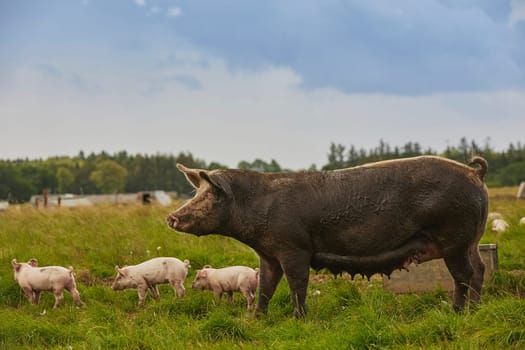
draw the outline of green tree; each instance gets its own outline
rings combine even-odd
[[[61,193],[65,193],[68,189],[73,183],[75,179],[73,174],[68,168],[64,167],[59,167],[56,173],[57,182],[58,186],[58,192]]]
[[[238,163],[238,168],[241,169],[252,170],[260,172],[279,172],[283,170],[277,162],[273,158],[270,163],[265,162],[265,161],[258,158],[251,163],[250,163],[246,161],[242,161]]]
[[[525,161],[513,163],[507,166],[500,170],[500,171],[496,176],[496,184],[500,186],[514,186],[518,185],[523,181],[525,181]]]
[[[112,193],[121,191],[125,188],[128,172],[125,168],[114,161],[110,160],[104,160],[99,162],[96,166],[94,171],[90,174],[90,180],[93,181],[99,190],[104,193]]]
[[[35,195],[36,190],[34,185],[25,177],[24,177],[19,169],[9,164],[0,163],[0,199],[4,200],[8,200],[11,202],[19,202],[28,201],[33,193]]]

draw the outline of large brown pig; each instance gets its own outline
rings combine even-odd
[[[218,234],[233,237],[253,248],[260,257],[260,288],[257,311],[266,314],[269,302],[284,272],[291,290],[295,316],[304,316],[306,312],[305,301],[310,267],[316,269],[327,268],[335,273],[346,271],[353,275],[357,273],[369,276],[375,273],[390,274],[394,269],[405,268],[412,262],[421,263],[432,259],[443,258],[455,282],[454,307],[457,311],[464,307],[469,289],[471,302],[480,302],[484,268],[478,252],[478,243],[484,231],[487,215],[488,199],[484,179],[488,164],[482,157],[474,157],[471,162],[473,167],[435,156],[422,156],[413,158],[385,161],[341,170],[316,172],[262,173],[245,170],[212,170],[189,169],[181,165],[177,165],[196,189],[195,197],[166,217],[170,228],[197,235]]]

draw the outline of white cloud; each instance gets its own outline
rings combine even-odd
[[[509,20],[511,25],[515,24],[515,23],[520,21],[525,20],[525,1],[523,0],[511,0],[511,12]]]
[[[147,15],[155,15],[159,13],[160,13],[161,10],[160,7],[156,6],[151,6],[153,7],[150,7],[147,13]]]
[[[0,95],[0,113],[4,136],[0,140],[0,158],[27,157],[41,157],[64,154],[77,154],[80,149],[89,152],[126,150],[131,153],[175,153],[189,151],[208,162],[216,161],[235,167],[240,160],[275,159],[283,166],[294,169],[307,168],[313,163],[324,166],[330,142],[367,148],[376,147],[380,138],[393,146],[412,141],[440,151],[449,143],[455,145],[462,136],[481,142],[490,136],[493,147],[505,149],[509,142],[523,141],[522,131],[525,127],[525,90],[489,92],[437,94],[416,97],[376,94],[349,94],[329,88],[306,91],[300,88],[302,78],[289,68],[269,67],[263,71],[231,72],[223,61],[210,59],[207,65],[176,66],[156,73],[159,80],[182,75],[192,77],[200,83],[199,88],[190,88],[176,78],[155,93],[146,96],[141,93],[147,83],[152,85],[151,72],[144,75],[111,73],[90,77],[97,84],[104,87],[103,93],[91,94],[64,84],[62,80],[42,80],[39,74],[30,69],[21,70],[12,86]],[[46,142],[41,143],[41,134],[46,134]]]
[[[178,17],[181,15],[182,15],[182,10],[178,7],[170,7],[167,11],[166,15],[173,18]]]
[[[146,0],[134,0],[135,4],[139,6],[145,6],[146,4]]]

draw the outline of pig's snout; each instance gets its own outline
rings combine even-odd
[[[168,226],[173,229],[177,229],[176,228],[179,222],[179,219],[175,216],[173,214],[169,214],[166,219],[167,221]]]

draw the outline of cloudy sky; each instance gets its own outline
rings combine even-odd
[[[187,151],[208,162],[217,161],[234,168],[240,160],[273,159],[292,170],[326,163],[330,142],[367,148],[375,147],[381,138],[392,146],[414,141],[441,152],[448,144],[456,145],[463,136],[481,143],[488,139],[495,149],[506,149],[510,142],[525,142],[525,0],[343,0],[177,0],[0,0],[0,158],[39,157],[106,151],[111,153],[123,150],[133,153],[176,153]]]

